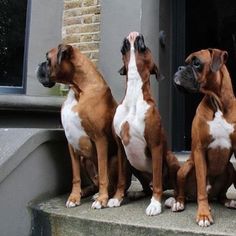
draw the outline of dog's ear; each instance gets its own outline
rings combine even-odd
[[[154,74],[157,80],[158,81],[163,80],[165,78],[160,72],[156,64],[154,63],[152,68],[150,72],[152,74]]]
[[[73,51],[73,47],[71,45],[67,45],[62,44],[58,45],[57,63],[60,64],[61,64],[62,60],[66,60],[65,59],[69,60],[71,57]]]
[[[118,71],[120,75],[127,75],[127,71],[124,65],[123,67],[120,67],[122,68]]]
[[[210,67],[212,72],[217,72],[223,65],[224,64],[226,63],[228,58],[228,54],[227,51],[223,51],[216,49],[210,49],[212,48],[208,49],[211,55],[212,60],[211,63]]]

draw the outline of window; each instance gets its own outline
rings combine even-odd
[[[26,33],[27,11],[27,0],[1,0],[0,3],[0,93],[25,93],[25,80],[24,75],[25,69],[24,62],[26,47],[25,49]]]

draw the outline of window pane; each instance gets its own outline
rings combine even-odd
[[[24,51],[25,34],[26,20],[27,4],[27,0],[1,0],[0,3],[0,86],[17,86],[21,87],[23,84],[23,73]]]

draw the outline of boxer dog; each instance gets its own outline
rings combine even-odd
[[[92,203],[92,208],[99,209],[107,206],[108,195],[113,195],[116,189],[118,172],[117,163],[117,153],[122,154],[112,132],[112,123],[117,104],[113,97],[110,89],[100,73],[97,70],[92,62],[76,48],[69,45],[61,45],[50,50],[46,55],[46,61],[40,64],[37,73],[40,82],[46,87],[50,87],[54,86],[56,82],[60,83],[69,84],[71,88],[65,101],[61,111],[62,122],[68,142],[72,165],[73,181],[72,191],[66,203],[66,207],[74,207],[80,204],[81,196],[93,194],[99,188],[99,194],[96,200]],[[83,166],[93,183],[89,188],[81,190],[81,186],[80,167]]]
[[[137,32],[131,32],[128,37],[124,39],[121,51],[122,53],[124,66],[120,70],[120,75],[126,75],[126,92],[123,101],[118,107],[115,114],[113,123],[116,134],[121,140],[125,150],[127,158],[130,164],[134,174],[141,182],[145,194],[152,194],[151,202],[146,209],[146,214],[150,216],[161,213],[161,202],[163,189],[174,187],[175,179],[179,164],[175,156],[168,149],[166,139],[161,122],[161,118],[151,93],[150,82],[150,75],[154,73],[158,80],[161,76],[153,59],[151,52],[145,45],[143,36]],[[123,198],[122,192],[117,188],[117,193],[108,203],[109,208],[119,206]]]
[[[213,220],[208,201],[210,199],[218,199],[228,207],[232,208],[236,208],[236,201],[227,199],[226,192],[231,184],[235,182],[235,170],[229,160],[236,149],[236,134],[235,130],[236,118],[236,100],[233,91],[230,76],[225,65],[228,55],[226,51],[222,51],[218,49],[209,49],[196,52],[189,55],[186,60],[186,66],[180,66],[174,77],[174,81],[178,88],[191,92],[199,92],[205,95],[199,105],[192,123],[192,135],[191,155],[189,159],[178,171],[178,196],[172,207],[172,211],[179,211],[184,209],[184,205],[185,197],[192,199],[197,198],[198,206],[196,220],[199,226],[206,227],[213,223]]]

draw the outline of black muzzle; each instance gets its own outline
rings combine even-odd
[[[44,62],[40,64],[39,65],[36,73],[37,75],[37,77],[40,83],[45,87],[51,88],[52,87],[56,84],[55,82],[51,80],[49,74],[50,74],[47,68],[48,68],[47,64],[48,63]]]

